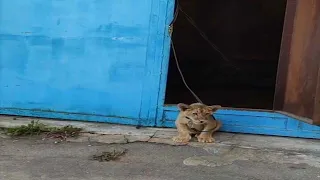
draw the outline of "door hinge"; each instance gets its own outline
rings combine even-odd
[[[173,26],[171,25],[169,25],[168,32],[169,32],[169,36],[172,36],[173,30]]]

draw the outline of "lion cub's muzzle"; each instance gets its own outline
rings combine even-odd
[[[187,116],[185,118],[192,122],[192,123],[197,124],[203,124],[206,122],[202,120],[195,120]]]

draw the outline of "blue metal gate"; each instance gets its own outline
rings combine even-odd
[[[24,0],[0,0],[0,114],[43,117],[106,122],[149,126],[174,127],[174,121],[178,113],[177,107],[164,105],[164,101],[169,57],[170,39],[168,31],[168,26],[173,18],[174,0]],[[219,110],[216,115],[224,124],[222,131],[274,135],[313,138],[320,139],[320,127],[307,124],[277,112],[246,111],[240,110]]]
[[[0,0],[0,113],[4,114],[45,117],[52,118],[78,119],[129,124],[155,125],[156,108],[163,43],[165,16],[167,6],[166,1],[156,0],[54,0],[47,1],[40,0]]]

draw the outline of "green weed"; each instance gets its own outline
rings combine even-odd
[[[78,136],[82,129],[81,128],[77,128],[70,125],[69,125],[62,127],[51,127],[47,126],[44,124],[37,121],[30,121],[32,122],[27,125],[20,125],[22,126],[8,128],[6,131],[6,134],[12,136],[31,136],[35,135],[46,134],[47,137],[53,137],[66,139],[68,137],[73,137]]]

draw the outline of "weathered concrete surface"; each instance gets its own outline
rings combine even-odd
[[[313,167],[320,168],[320,153],[312,154],[314,153],[284,151],[276,150],[278,151],[273,150],[263,149],[251,149],[227,146],[223,148],[217,147],[220,148],[220,152],[217,153],[217,148],[214,147],[206,149],[210,152],[213,151],[214,155],[201,156],[191,157],[185,160],[184,159],[184,164],[189,165],[202,165],[207,166],[214,167],[232,164],[236,161],[242,160],[243,161],[249,161],[269,163],[287,164],[298,165],[304,165],[302,166],[308,165]]]
[[[95,123],[75,121],[65,121],[20,117],[4,116],[0,116],[0,127],[11,127],[29,124],[33,120],[39,120],[39,122],[52,126],[60,126],[72,125],[76,127],[80,127],[84,129],[83,133],[79,138],[67,140],[71,142],[93,142],[110,143],[108,144],[116,143],[139,142],[148,142],[175,145],[182,145],[180,144],[176,144],[172,142],[171,138],[177,134],[176,129],[160,128],[143,128],[137,129],[133,126],[128,126],[100,123]],[[215,133],[216,144],[240,147],[245,148],[271,149],[280,150],[300,151],[309,152],[320,152],[320,140],[289,138],[270,136],[250,135],[241,134],[225,133]],[[204,144],[202,143],[192,142],[188,144],[197,147],[209,147],[215,144]]]
[[[41,138],[20,138],[16,140],[10,139],[0,139],[0,180],[7,180],[106,180],[179,180],[192,179],[243,180],[264,180],[268,179],[277,180],[315,180],[320,179],[320,170],[315,160],[319,160],[319,154],[311,154],[300,152],[284,152],[280,151],[238,148],[231,147],[227,145],[215,146],[206,149],[188,146],[174,146],[150,143],[107,144],[83,142],[79,143],[63,142],[55,144],[52,140],[41,140]],[[129,151],[117,161],[111,162],[101,162],[90,160],[90,157],[95,154],[112,149],[113,148],[124,148]]]
[[[62,127],[67,125],[71,125],[76,127],[83,128],[85,132],[92,132],[100,134],[111,134],[132,135],[139,135],[152,136],[159,129],[155,128],[143,128],[143,130],[137,129],[133,126],[127,126],[111,124],[103,123],[94,123],[79,121],[72,121],[56,120],[44,119],[34,118],[24,117],[4,116],[0,116],[0,127],[11,127],[29,124],[32,120],[38,121],[41,123],[51,126]]]
[[[256,180],[260,179],[301,180],[320,179],[320,141],[316,140],[238,134],[226,133],[219,133],[215,134],[216,143],[208,144],[192,142],[185,146],[175,146],[171,139],[176,133],[175,129],[146,128],[136,129],[135,127],[127,126],[69,121],[41,120],[42,123],[53,126],[61,126],[70,125],[85,128],[80,137],[68,139],[67,142],[58,142],[53,139],[42,140],[42,137],[34,137],[13,139],[0,132],[0,180],[83,180],[87,179],[98,180],[128,180],[132,179],[143,180],[213,179],[224,180]],[[111,148],[127,148],[129,152],[118,161],[112,162],[98,162],[89,159],[93,155],[105,151]],[[33,118],[21,118],[5,116],[0,119],[0,127],[11,127],[29,123]]]

